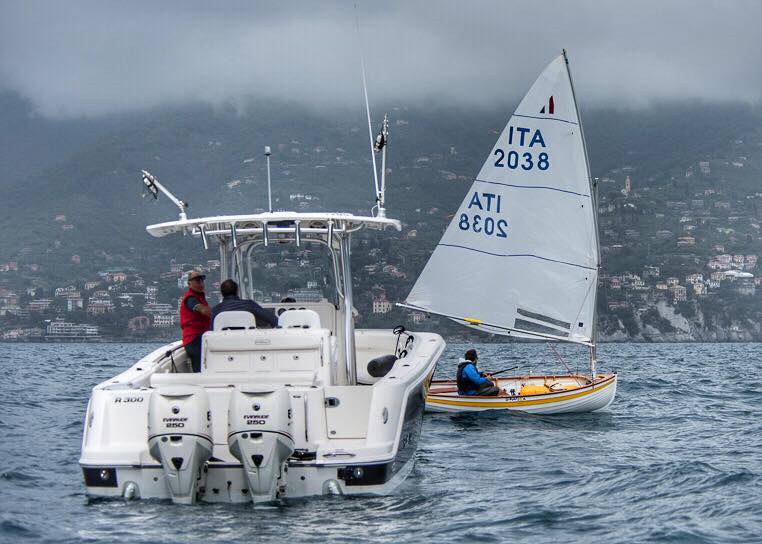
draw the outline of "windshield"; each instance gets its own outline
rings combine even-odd
[[[264,303],[279,302],[290,299],[296,302],[318,302],[324,299],[337,304],[337,293],[334,274],[334,269],[330,253],[324,245],[315,243],[303,244],[300,248],[292,243],[279,243],[275,242],[266,247],[260,244],[250,251],[242,251],[242,260],[244,276],[241,282],[246,287],[243,291],[247,296]],[[248,284],[248,268],[250,268],[251,285]]]

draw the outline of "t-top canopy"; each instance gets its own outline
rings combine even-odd
[[[327,230],[330,224],[337,234],[357,231],[365,227],[381,229],[392,227],[400,232],[402,224],[397,220],[384,217],[366,217],[340,213],[311,213],[283,212],[243,215],[215,216],[174,221],[147,226],[146,231],[156,237],[162,237],[170,234],[188,231],[200,234],[202,228],[207,235],[222,236],[236,236],[245,237],[249,234],[259,234],[265,224],[270,229],[277,230],[278,228],[291,227],[298,223],[305,232],[309,229]]]

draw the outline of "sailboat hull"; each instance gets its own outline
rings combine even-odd
[[[617,385],[617,374],[601,374],[592,382],[583,376],[571,375],[509,377],[498,379],[498,385],[501,390],[500,396],[492,396],[458,395],[455,380],[436,380],[432,382],[426,400],[426,410],[433,412],[475,412],[489,410],[507,410],[538,414],[558,414],[592,412],[604,409],[614,401]],[[547,392],[530,394],[522,393],[522,387],[527,392],[527,386],[537,389],[551,389]]]

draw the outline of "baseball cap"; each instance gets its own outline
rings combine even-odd
[[[194,270],[189,273],[187,278],[189,282],[195,279],[199,279],[204,280],[206,276],[200,272]]]

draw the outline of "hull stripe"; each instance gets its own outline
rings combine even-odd
[[[561,393],[557,396],[549,398],[533,400],[519,401],[512,401],[508,399],[516,397],[494,397],[495,401],[470,401],[452,400],[442,397],[430,394],[426,400],[427,403],[433,405],[437,404],[455,406],[481,407],[485,408],[512,407],[557,403],[594,394],[606,388],[615,383],[615,377],[611,377],[608,381],[586,391],[565,395]]]

